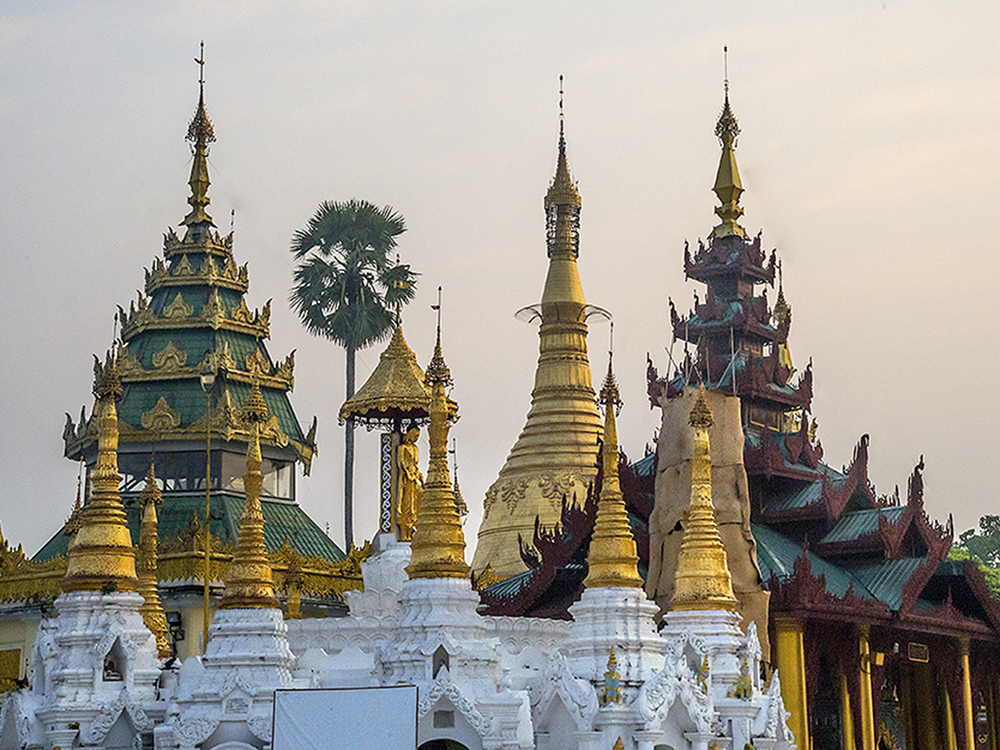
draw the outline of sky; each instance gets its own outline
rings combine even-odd
[[[335,2],[19,2],[0,5],[0,524],[4,537],[33,553],[62,525],[74,500],[77,466],[62,457],[64,414],[91,408],[92,355],[109,348],[115,308],[134,299],[167,231],[185,216],[190,153],[184,137],[198,98],[198,44],[205,40],[206,104],[218,138],[210,153],[210,212],[224,230],[235,208],[235,258],[249,264],[251,309],[273,298],[269,351],[275,359],[297,350],[293,404],[304,426],[318,415],[320,452],[297,494],[306,511],[343,543],[342,434],[335,417],[344,398],[344,351],[306,333],[286,303],[294,266],[288,243],[321,201],[362,198],[404,214],[400,258],[421,274],[416,298],[403,314],[406,337],[424,366],[433,352],[436,288],[443,286],[442,342],[462,416],[454,427],[470,557],[484,497],[525,421],[537,354],[537,329],[513,314],[540,299],[546,268],[543,201],[557,155],[559,74],[565,75],[565,114],[570,166],[583,198],[579,268],[587,300],[613,313],[615,365],[624,401],[618,435],[627,454],[641,458],[660,420],[645,396],[646,352],[663,372],[671,344],[668,297],[686,312],[698,287],[683,278],[683,247],[711,231],[719,147],[713,132],[723,99],[723,45],[729,46],[730,101],[742,129],[737,148],[747,229],[778,249],[793,319],[789,343],[797,367],[814,362],[814,413],[828,464],[848,464],[861,434],[871,434],[870,476],[879,494],[891,494],[924,455],[927,511],[942,523],[953,513],[957,532],[1000,510],[998,343],[1000,257],[994,228],[1000,147],[1000,6],[995,2],[630,2]],[[358,432],[355,537],[370,537],[376,525],[377,435]],[[589,353],[598,379],[607,366],[608,325],[592,318]],[[376,366],[380,344],[359,354],[358,383]]]

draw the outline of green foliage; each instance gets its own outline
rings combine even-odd
[[[952,547],[948,559],[955,560],[974,560],[983,572],[992,596],[1000,601],[1000,515],[984,515],[979,522],[979,532],[970,529],[962,533]]]
[[[396,237],[405,230],[404,218],[388,206],[380,208],[368,202],[353,199],[346,202],[322,202],[305,229],[295,231],[290,251],[298,262],[290,300],[307,330],[316,335],[327,337],[349,351],[359,349],[382,339],[393,329],[395,306],[404,304],[414,297],[416,276],[409,265],[397,265],[390,257],[391,250],[396,247]]]

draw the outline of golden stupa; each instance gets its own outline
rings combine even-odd
[[[157,588],[158,576],[158,529],[157,508],[162,502],[162,495],[157,483],[154,467],[151,463],[139,500],[142,514],[138,552],[136,563],[138,580],[137,591],[145,599],[139,610],[145,625],[153,634],[156,640],[158,653],[161,658],[169,658],[173,653],[170,643],[168,627]]]
[[[567,161],[564,128],[561,120],[558,158],[555,176],[545,198],[549,266],[540,306],[531,309],[541,321],[539,354],[530,409],[524,427],[484,501],[484,513],[472,566],[476,576],[488,568],[499,578],[506,578],[527,569],[520,556],[518,536],[531,543],[536,517],[547,527],[559,521],[563,499],[583,503],[587,488],[595,476],[599,441],[604,429],[596,405],[587,348],[587,307],[578,271],[580,194],[571,178]]]

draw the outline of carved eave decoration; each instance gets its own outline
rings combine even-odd
[[[270,335],[269,324],[271,311],[270,300],[259,310],[251,312],[243,299],[232,311],[227,313],[215,290],[198,315],[194,315],[194,308],[184,300],[183,293],[179,291],[172,301],[164,307],[162,315],[156,315],[143,295],[139,295],[138,300],[131,303],[127,313],[119,306],[120,318],[122,322],[122,338],[126,343],[143,331],[209,327],[216,330],[220,328],[250,335],[259,339],[268,339]]]
[[[66,571],[66,557],[59,555],[43,562],[33,562],[27,559],[20,544],[12,549],[0,533],[0,602],[35,602],[55,599],[61,592],[61,584]]]
[[[706,282],[710,279],[721,276],[730,276],[736,274],[754,279],[758,282],[773,285],[777,266],[776,250],[772,249],[769,261],[761,247],[761,235],[759,232],[753,240],[744,239],[734,235],[719,237],[712,236],[707,246],[699,239],[699,248],[692,259],[689,244],[685,241],[684,260],[685,279],[693,279]]]
[[[714,332],[733,330],[746,336],[763,342],[784,343],[787,339],[789,327],[785,324],[775,327],[771,322],[772,315],[766,295],[736,301],[732,304],[725,304],[712,294],[709,294],[704,302],[697,303],[692,313],[681,319],[671,301],[670,306],[672,326],[675,338],[695,344],[704,336],[710,335]]]
[[[261,387],[290,392],[294,390],[294,351],[287,356],[284,361],[273,367],[258,348],[245,358],[242,369],[231,356],[227,342],[224,347],[216,349],[212,357],[219,370],[224,370],[228,380],[252,385],[256,378]],[[187,353],[176,349],[171,341],[164,349],[153,355],[151,369],[144,368],[137,358],[130,354],[127,349],[121,350],[121,378],[123,383],[191,379],[198,379],[201,372],[201,361],[187,366]]]
[[[145,269],[145,294],[151,296],[160,289],[168,287],[215,286],[226,288],[245,294],[249,288],[248,265],[237,266],[231,256],[226,257],[224,262],[216,264],[212,255],[206,255],[199,269],[195,270],[188,257],[186,253],[170,268],[160,259],[155,259],[151,269]]]
[[[168,260],[179,255],[200,253],[218,256],[223,262],[232,256],[233,233],[223,236],[216,231],[207,230],[198,234],[187,233],[180,239],[171,227],[164,236],[164,257]]]

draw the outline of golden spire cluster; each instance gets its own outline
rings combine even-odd
[[[426,369],[426,387],[430,390],[429,464],[411,543],[411,564],[406,568],[410,578],[466,578],[469,570],[464,557],[465,544],[461,520],[456,505],[448,464],[448,434],[451,422],[457,418],[457,404],[446,395],[446,387],[451,384],[451,376],[442,354],[440,328],[440,307],[434,356]]]
[[[620,486],[618,467],[618,445],[615,414],[620,405],[619,391],[613,372],[611,355],[608,370],[600,395],[600,400],[605,409],[605,424],[602,455],[603,478],[596,519],[587,559],[589,571],[584,583],[587,588],[600,587],[629,587],[642,588],[643,582],[637,571],[638,557]]]
[[[189,182],[191,193],[188,202],[192,209],[180,224],[190,227],[194,225],[204,224],[215,226],[212,219],[205,210],[210,201],[207,194],[210,183],[207,164],[208,144],[216,140],[213,127],[206,110],[204,102],[204,44],[202,41],[200,49],[200,57],[195,59],[200,68],[199,83],[199,99],[195,114],[189,126],[186,138],[192,144],[193,162]]]
[[[151,463],[139,501],[142,516],[141,520],[138,553],[136,562],[138,579],[137,592],[145,599],[139,610],[145,625],[154,634],[160,658],[168,658],[173,654],[168,635],[168,628],[158,593],[157,583],[158,579],[157,568],[158,529],[157,507],[162,504],[162,495],[157,483],[154,467]]]
[[[135,553],[118,489],[121,478],[117,466],[118,435],[116,401],[123,393],[116,356],[109,350],[103,365],[95,355],[95,373],[94,394],[97,400],[94,411],[99,425],[97,458],[91,474],[91,496],[83,510],[80,528],[69,544],[67,555],[67,570],[62,582],[62,592],[97,591],[105,593],[136,590]]]
[[[711,236],[718,238],[733,235],[744,238],[748,237],[746,231],[738,222],[744,211],[738,202],[743,190],[735,155],[736,140],[740,132],[737,120],[731,109],[728,96],[729,85],[727,73],[724,86],[725,90],[724,107],[716,125],[715,132],[720,141],[722,152],[713,190],[722,204],[714,210],[722,222],[711,231]]]
[[[255,380],[243,408],[243,418],[252,428],[246,459],[247,472],[244,476],[245,502],[232,562],[227,570],[225,594],[219,605],[219,609],[247,609],[278,608],[279,604],[274,595],[274,584],[265,546],[263,532],[264,519],[259,498],[263,480],[260,468],[262,463],[259,436],[261,423],[267,420],[268,412],[260,390],[259,380]]]
[[[712,468],[708,430],[713,423],[712,414],[705,397],[705,391],[701,389],[689,419],[693,432],[693,457],[691,463],[691,500],[684,516],[684,533],[675,576],[675,588],[671,606],[672,610],[697,610],[712,609],[734,611],[737,607],[725,551],[715,520],[712,499],[711,473]]]

